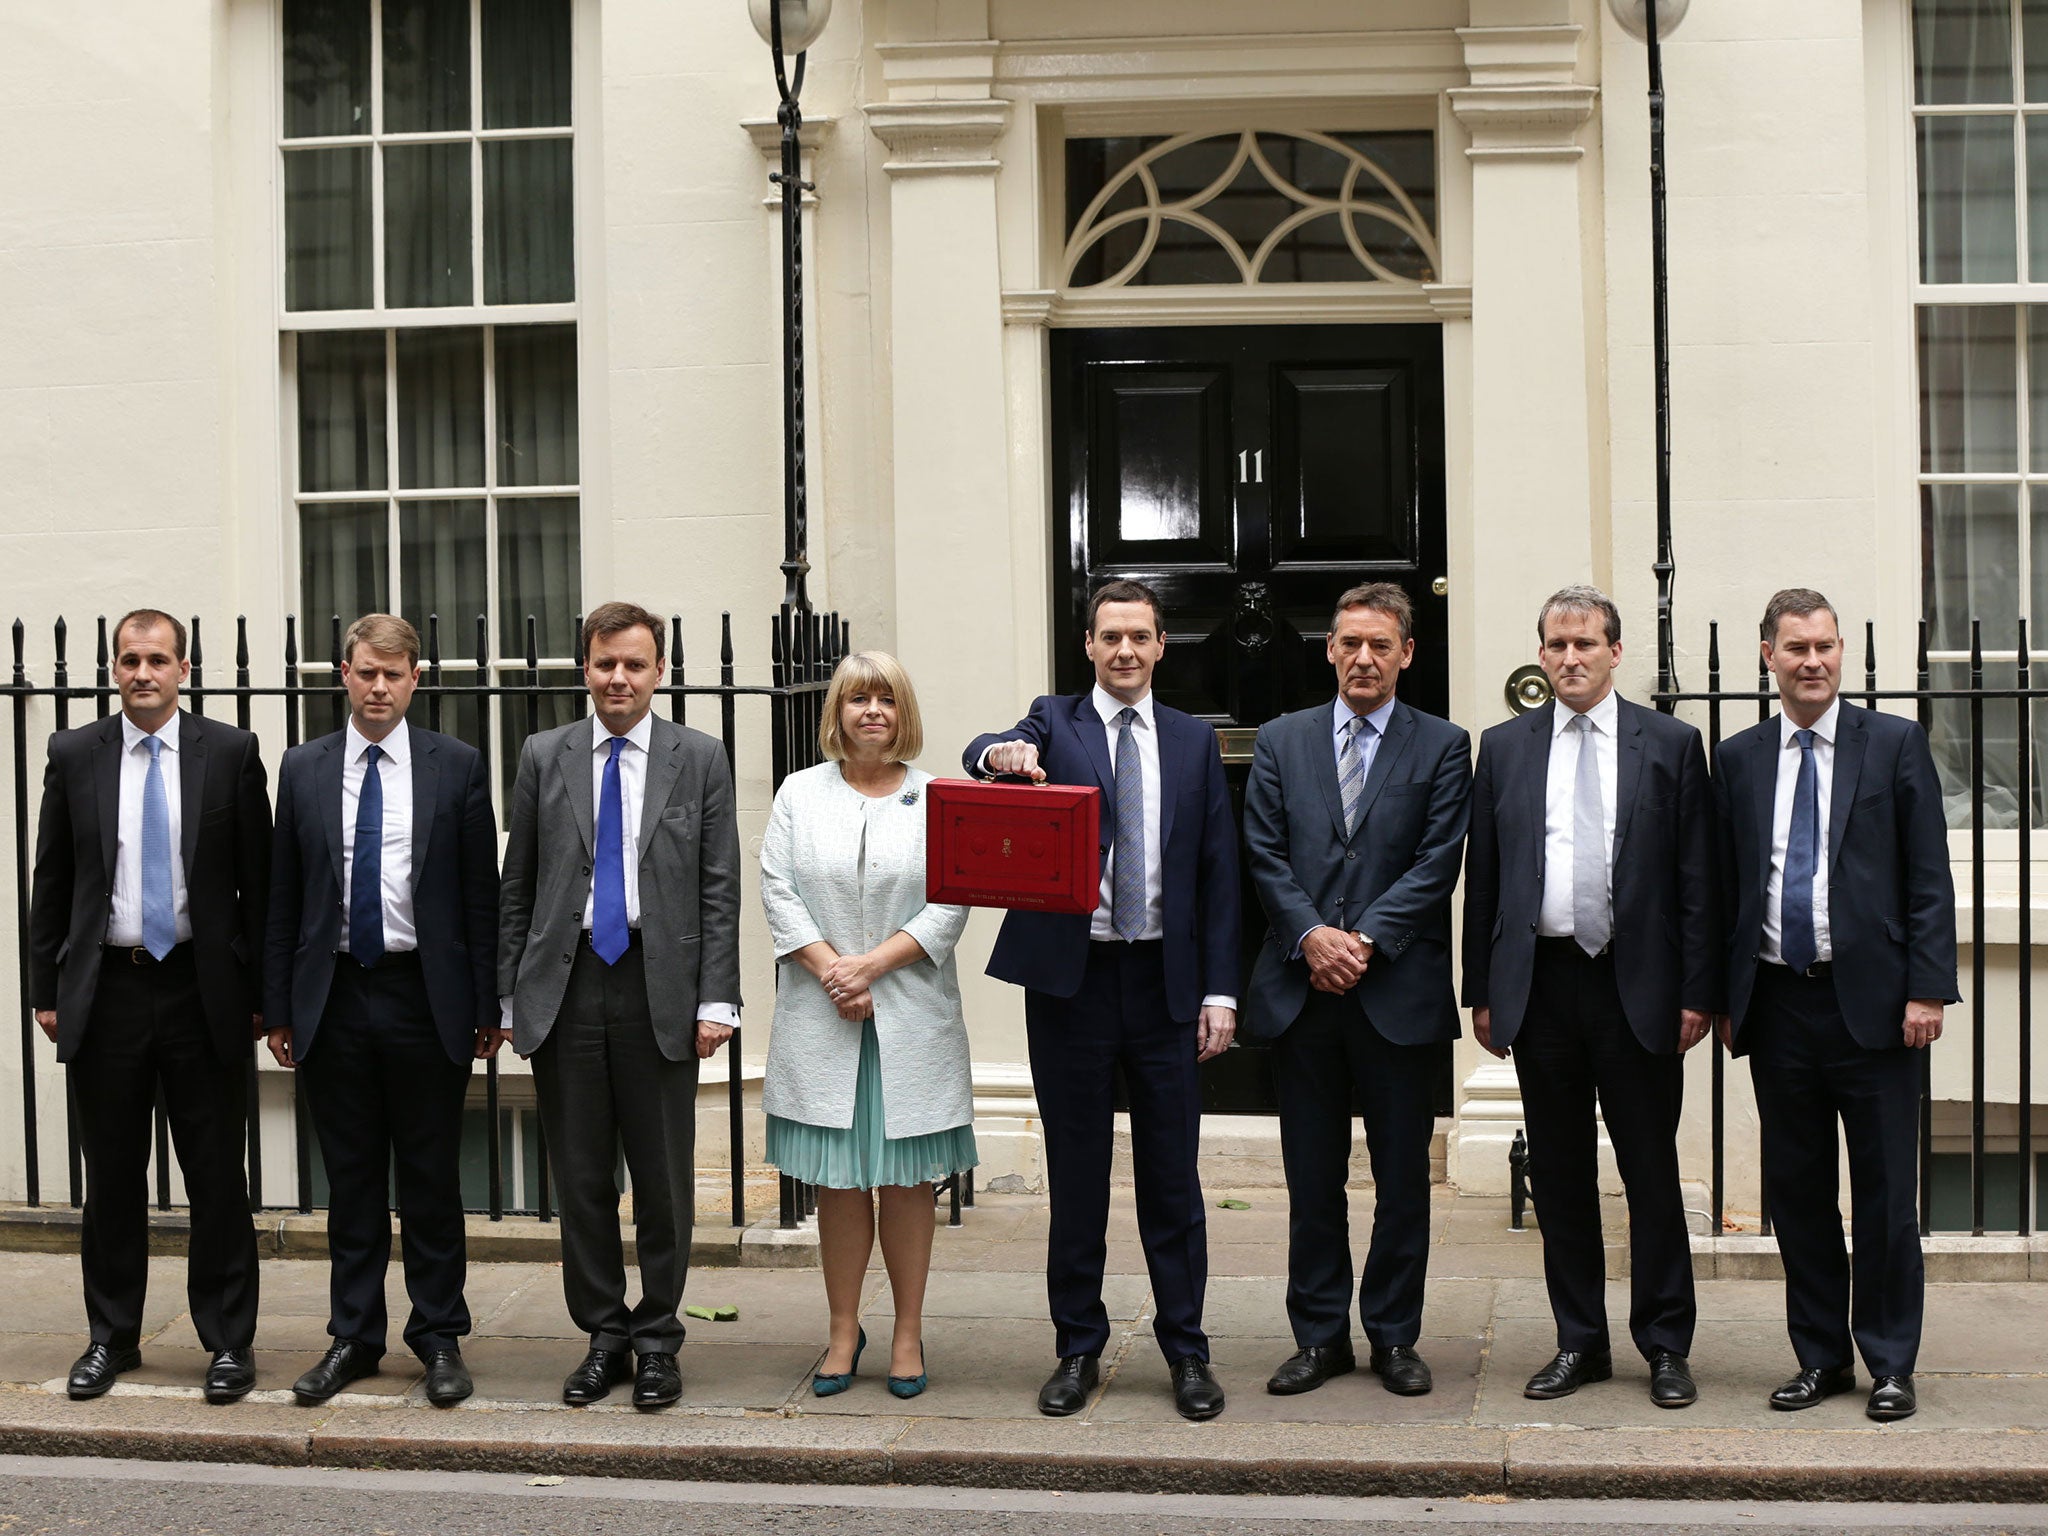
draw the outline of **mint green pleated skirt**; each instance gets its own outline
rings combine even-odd
[[[837,1189],[868,1189],[936,1182],[978,1166],[978,1157],[972,1124],[905,1138],[886,1137],[879,1044],[872,1018],[864,1023],[857,1073],[855,1110],[851,1127],[819,1127],[770,1114],[766,1116],[766,1151],[768,1160],[783,1172],[808,1184]]]

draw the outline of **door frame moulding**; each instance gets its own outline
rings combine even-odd
[[[1121,328],[1139,326],[1430,323],[1471,317],[1473,293],[1469,284],[1429,284],[1411,288],[1371,283],[1347,284],[1188,285],[1175,287],[1061,290],[1049,289],[1009,291],[1002,298],[1005,324],[1071,328]]]

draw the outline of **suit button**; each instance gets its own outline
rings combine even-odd
[[[592,871],[590,866],[587,865],[582,867],[582,876],[587,877],[591,876]]]
[[[564,964],[571,964],[574,956],[570,953],[564,953],[561,958]]]
[[[1355,860],[1356,855],[1354,851],[1347,851],[1346,856],[1347,860]]]
[[[1537,931],[1538,924],[1532,921],[1529,926],[1529,928],[1532,933]]]

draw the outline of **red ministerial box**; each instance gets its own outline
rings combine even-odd
[[[1000,784],[941,778],[927,787],[927,897],[935,903],[1087,914],[1098,906],[1101,871],[1100,820],[1101,791],[1093,786]]]

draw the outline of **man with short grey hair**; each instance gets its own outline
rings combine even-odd
[[[1703,1037],[1721,994],[1716,952],[1711,810],[1702,740],[1693,726],[1618,698],[1612,674],[1622,655],[1619,613],[1604,592],[1572,585],[1548,598],[1539,614],[1540,659],[1555,701],[1483,733],[1474,783],[1463,924],[1464,992],[1480,1046],[1514,1060],[1522,1095],[1558,1353],[1524,1388],[1530,1399],[1560,1398],[1613,1374],[1605,1304],[1595,1109],[1607,1128],[1627,1192],[1631,1257],[1630,1335],[1649,1364],[1652,1401],[1678,1409],[1697,1399],[1688,1359],[1697,1311],[1676,1151],[1682,1053]]]

